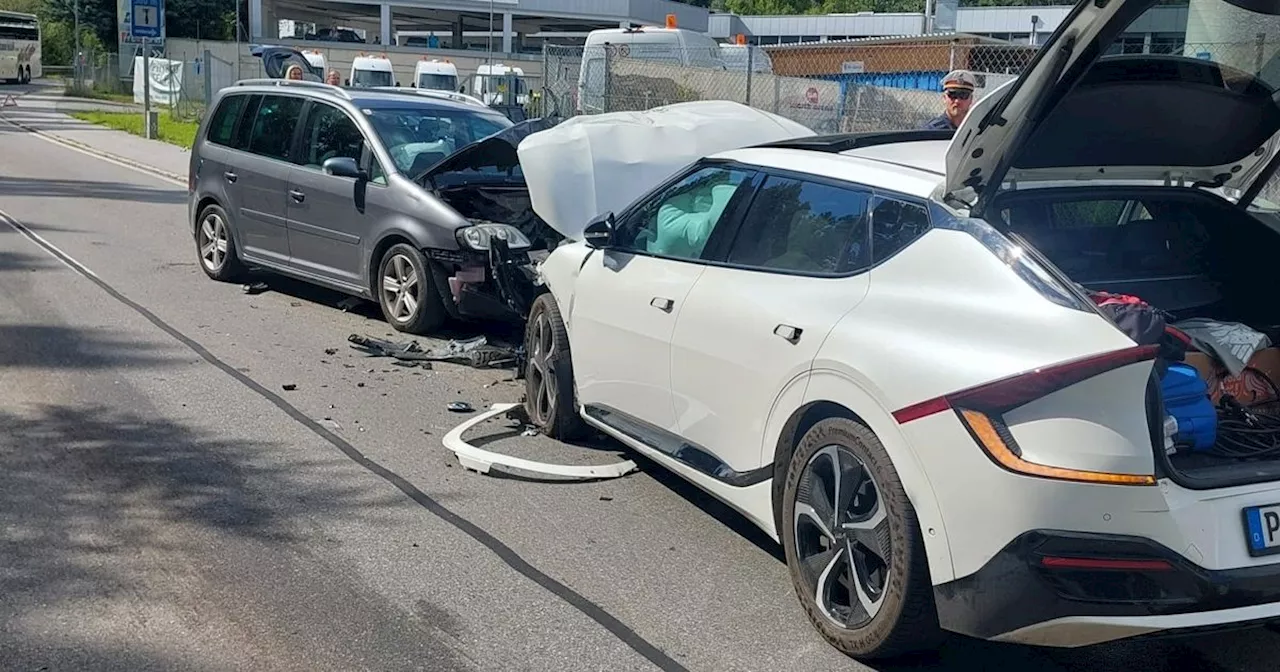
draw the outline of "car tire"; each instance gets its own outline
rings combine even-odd
[[[560,440],[580,439],[585,433],[586,426],[578,411],[568,333],[554,296],[544,291],[532,304],[525,328],[526,378],[525,410],[531,422],[545,435]]]
[[[194,232],[194,237],[199,264],[206,275],[212,279],[223,282],[233,282],[241,277],[246,269],[238,254],[230,220],[225,210],[220,206],[214,204],[205,207],[200,213]]]
[[[385,320],[397,331],[424,336],[440,328],[446,321],[447,315],[425,255],[418,249],[409,244],[399,243],[387,249],[380,260],[373,290]]]
[[[942,641],[924,544],[914,509],[882,444],[866,426],[846,418],[834,417],[819,421],[803,435],[790,460],[785,480],[781,536],[793,586],[812,623],[832,646],[855,659],[884,659],[936,649]],[[836,502],[848,495],[846,506],[831,505],[829,514],[823,502]]]

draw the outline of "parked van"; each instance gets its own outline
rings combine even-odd
[[[411,86],[415,88],[458,92],[458,72],[456,66],[451,62],[428,58],[424,55],[415,65],[414,77]]]
[[[486,105],[517,106],[527,105],[528,99],[528,86],[521,68],[497,63],[492,65],[481,65],[473,76],[470,94],[484,101]]]
[[[719,44],[706,34],[678,28],[674,14],[668,14],[665,27],[618,28],[593,30],[588,34],[584,46],[582,66],[579,72],[577,107],[578,112],[603,112],[606,81],[606,60],[611,53],[623,58],[646,59],[676,65],[722,70],[726,69]]]
[[[765,50],[759,46],[742,43],[733,44],[725,43],[719,45],[721,55],[726,67],[729,71],[742,72],[751,71],[756,73],[773,74],[771,58]]]
[[[362,54],[353,60],[347,85],[354,87],[384,87],[397,86],[391,61],[386,55],[374,55]]]
[[[301,52],[310,67],[311,73],[316,75],[322,79],[324,78],[327,72],[327,65],[325,57],[321,51],[317,50],[302,50]]]

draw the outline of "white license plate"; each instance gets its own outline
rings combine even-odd
[[[1262,556],[1280,553],[1280,504],[1244,508],[1243,512],[1245,528],[1249,552],[1251,556]]]

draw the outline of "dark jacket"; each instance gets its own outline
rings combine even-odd
[[[939,130],[956,130],[957,126],[953,124],[949,116],[944,113],[925,122],[921,125],[920,129]]]

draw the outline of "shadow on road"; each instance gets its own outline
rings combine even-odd
[[[312,461],[282,460],[278,445],[221,431],[215,436],[156,415],[119,411],[105,406],[83,407],[50,404],[22,411],[0,410],[0,600],[0,657],[7,665],[46,664],[48,669],[142,670],[222,669],[219,646],[234,646],[216,631],[228,611],[241,628],[265,630],[247,644],[271,647],[273,637],[287,639],[319,623],[336,639],[350,637],[367,641],[328,642],[311,647],[400,648],[399,654],[423,655],[382,640],[408,625],[417,649],[428,649],[444,670],[470,667],[438,642],[435,630],[413,625],[415,616],[392,609],[361,607],[365,597],[336,591],[329,597],[352,602],[352,613],[311,599],[320,586],[342,585],[342,573],[299,580],[297,567],[273,565],[298,553],[287,550],[296,542],[316,543],[317,523],[363,526],[384,524],[382,513],[402,500],[371,483],[341,484],[331,470],[343,460],[327,455]],[[183,633],[194,629],[196,642],[166,640],[166,632]],[[430,627],[446,631],[451,625],[437,620]]]
[[[60,369],[83,370],[145,366],[156,367],[173,365],[179,362],[153,346],[139,343],[124,336],[100,329],[91,332],[61,326],[0,324],[0,381],[5,370],[22,369]],[[5,255],[0,253],[0,271],[4,271]]]
[[[138,185],[118,182],[101,182],[77,180],[41,179],[7,176],[0,180],[0,197],[80,198],[117,200],[130,202],[164,204],[185,204],[187,200],[186,192],[176,188],[164,189],[143,187]]]

